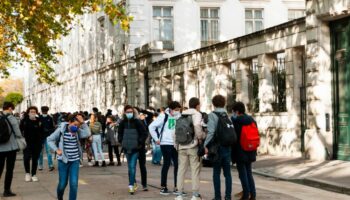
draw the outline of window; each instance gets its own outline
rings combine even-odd
[[[253,59],[250,64],[248,74],[249,78],[248,82],[249,86],[248,88],[249,92],[249,103],[248,107],[250,112],[259,112],[259,86],[258,65],[258,61],[257,59]]]
[[[262,30],[264,28],[263,19],[263,10],[261,9],[246,9],[245,12],[245,28],[246,34]]]
[[[305,10],[299,9],[291,9],[289,10],[288,11],[288,19],[289,21],[292,20],[306,16],[305,15]]]
[[[201,24],[201,46],[207,46],[218,42],[219,40],[219,9],[217,8],[201,8],[200,10]]]
[[[286,110],[286,84],[285,55],[284,53],[279,53],[281,54],[277,54],[277,58],[275,63],[274,64],[272,72],[271,70],[272,76],[273,88],[274,100],[272,104],[273,110],[273,111],[278,112],[285,112]]]
[[[154,40],[163,42],[163,49],[172,50],[174,49],[174,45],[173,42],[174,38],[173,33],[173,8],[171,7],[162,7],[156,6],[154,7],[153,8],[153,34]]]

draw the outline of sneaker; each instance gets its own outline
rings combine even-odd
[[[26,173],[25,176],[25,182],[31,182],[32,180],[32,178],[30,174],[28,173]]]
[[[4,197],[12,197],[17,195],[10,190],[6,190],[8,191],[4,191],[3,196]]]
[[[92,166],[95,167],[99,167],[99,162],[97,161],[94,162],[96,163]]]
[[[138,187],[137,183],[134,183],[134,187],[133,185],[135,191],[139,190],[138,189]]]
[[[166,187],[162,187],[164,188],[161,188],[160,193],[162,195],[169,195],[170,194],[167,188]]]
[[[202,200],[202,198],[200,194],[196,194],[198,195],[193,195],[191,199],[192,200]]]
[[[88,166],[93,166],[93,163],[92,162],[88,162]]]
[[[50,167],[49,170],[50,172],[54,170],[56,168],[54,167]]]
[[[181,195],[177,195],[175,199],[176,200],[183,200],[183,196]]]
[[[37,176],[35,175],[32,176],[32,181],[34,182],[38,182],[39,180]]]
[[[41,166],[39,166],[38,169],[39,171],[43,171],[43,167]]]
[[[148,191],[148,187],[147,186],[143,186],[142,191]]]
[[[105,161],[103,161],[101,167],[106,167],[107,166]]]
[[[134,186],[129,186],[129,190],[128,191],[130,195],[133,195],[135,193]]]
[[[179,189],[175,188],[174,189],[173,194],[178,195],[187,196],[187,193],[183,191],[181,192],[177,190]]]
[[[113,162],[111,162],[107,165],[110,166],[114,166],[116,164]]]

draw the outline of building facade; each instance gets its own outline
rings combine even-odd
[[[129,34],[122,37],[106,34],[104,44],[84,45],[84,48],[92,48],[91,55],[85,51],[73,50],[77,44],[66,48],[72,52],[71,57],[65,55],[57,69],[58,77],[64,84],[60,86],[39,85],[30,79],[27,89],[26,99],[36,106],[49,105],[56,111],[90,110],[94,105],[103,109],[110,108],[117,109],[127,103],[142,107],[152,106],[157,107],[164,106],[169,100],[176,100],[185,105],[189,98],[195,96],[201,99],[203,111],[211,111],[211,98],[216,94],[222,94],[228,97],[228,110],[233,102],[238,100],[246,103],[249,112],[253,114],[257,121],[261,135],[261,145],[259,152],[263,154],[298,156],[321,160],[326,159],[350,160],[350,108],[347,103],[349,93],[350,43],[350,0],[320,0],[294,1],[266,0],[262,1],[230,0],[207,1],[203,0],[151,1],[129,1],[129,9],[136,17]],[[96,38],[89,40],[85,39],[72,41],[99,41],[100,34],[76,32],[72,31],[72,35]],[[100,22],[101,16],[90,16],[86,23]],[[105,62],[100,62],[101,56],[96,55],[101,51],[105,53]],[[71,40],[67,39],[61,43],[64,47]],[[110,48],[118,49],[113,57]],[[278,9],[286,12],[274,12]],[[78,51],[80,56],[74,55]]]

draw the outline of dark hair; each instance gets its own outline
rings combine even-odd
[[[190,99],[189,102],[189,106],[190,108],[194,108],[195,109],[200,103],[200,102],[199,98],[194,97]]]
[[[244,114],[245,112],[245,107],[244,103],[240,102],[235,102],[233,105],[232,109],[235,113],[237,110],[240,114]]]
[[[49,107],[47,106],[42,106],[41,108],[41,112],[43,112],[47,113],[49,111]]]
[[[226,100],[224,96],[220,95],[215,95],[217,96],[214,96],[212,100],[212,105],[213,103],[214,107],[219,108],[224,108],[226,103]]]
[[[180,103],[176,101],[172,101],[171,103],[170,101],[169,107],[172,111],[173,110],[177,108],[181,108],[181,107]]]
[[[11,102],[4,102],[3,105],[3,110],[8,110],[10,107],[13,111],[15,108],[15,107],[13,103]]]
[[[67,121],[70,122],[78,121],[76,118],[78,114],[69,114],[67,118]]]
[[[134,108],[130,105],[126,105],[124,108],[124,112],[129,109],[133,109]]]
[[[93,112],[97,113],[98,112],[98,108],[96,107],[94,107],[92,108]]]
[[[35,110],[37,114],[38,112],[38,108],[35,106],[32,106],[28,107],[28,108],[26,112],[28,115],[30,111],[31,110]]]

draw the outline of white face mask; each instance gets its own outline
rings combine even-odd
[[[34,114],[30,113],[29,116],[29,117],[31,120],[35,120],[36,118],[36,114]]]
[[[180,118],[181,114],[179,111],[173,111],[173,114],[174,118]]]
[[[47,114],[42,114],[43,117],[47,117]]]

